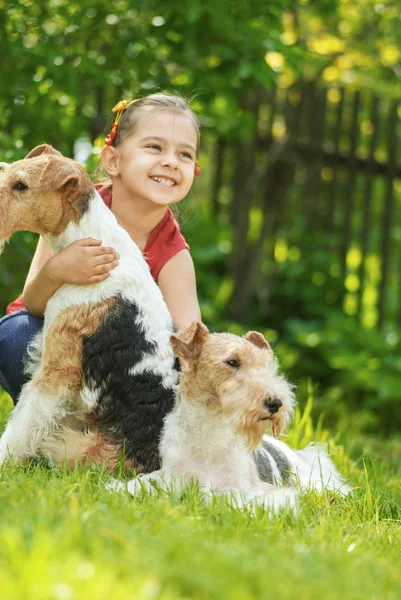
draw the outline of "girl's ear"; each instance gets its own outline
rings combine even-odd
[[[104,168],[108,175],[116,177],[120,174],[119,165],[119,156],[118,152],[114,147],[105,145],[101,151],[101,158]]]

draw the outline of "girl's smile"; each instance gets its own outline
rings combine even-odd
[[[177,185],[175,181],[171,179],[164,177],[155,176],[151,176],[151,179],[156,182],[165,186],[171,187],[175,185]]]

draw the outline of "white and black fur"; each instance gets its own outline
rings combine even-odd
[[[63,284],[48,301],[44,317],[44,328],[34,341],[31,355],[35,358],[28,368],[33,376],[40,368],[42,351],[45,346],[49,329],[56,318],[66,309],[84,304],[97,303],[112,298],[113,304],[97,331],[83,340],[83,369],[85,385],[80,394],[81,414],[72,414],[77,400],[61,394],[56,397],[39,397],[30,380],[23,388],[16,407],[11,415],[0,443],[0,465],[9,457],[17,461],[40,454],[40,447],[55,436],[60,435],[59,426],[77,417],[78,421],[90,415],[91,425],[98,429],[114,444],[123,450],[126,458],[134,462],[140,471],[151,471],[159,467],[158,445],[165,415],[172,410],[177,377],[176,363],[169,340],[172,329],[172,320],[159,288],[151,275],[142,253],[126,231],[118,224],[114,215],[105,205],[95,188],[80,204],[81,217],[78,224],[70,222],[62,234],[58,236],[49,235],[45,238],[55,254],[77,240],[89,237],[100,239],[104,245],[113,247],[120,256],[119,265],[111,271],[107,279],[94,285],[80,286]]]
[[[297,485],[304,489],[315,489],[322,493],[325,489],[339,492],[344,495],[350,493],[350,488],[345,482],[328,455],[326,445],[322,444],[312,443],[301,450],[294,450],[280,440],[271,436],[265,435],[260,446],[254,451],[253,456],[260,479],[268,483],[282,485]]]

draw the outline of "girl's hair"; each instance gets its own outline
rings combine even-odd
[[[125,109],[118,124],[117,134],[113,142],[113,146],[116,147],[123,142],[126,138],[135,133],[139,124],[150,115],[159,112],[171,112],[180,113],[188,116],[193,123],[197,134],[197,150],[199,149],[200,135],[200,125],[196,116],[192,110],[188,101],[179,96],[162,93],[155,93],[137,100]]]

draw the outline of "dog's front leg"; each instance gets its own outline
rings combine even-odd
[[[180,479],[177,479],[161,470],[147,474],[140,475],[134,479],[130,480],[127,485],[127,489],[132,496],[137,496],[144,492],[144,491],[153,494],[157,493],[160,490],[167,492],[179,493],[182,487],[182,483]]]
[[[254,509],[257,506],[262,506],[266,511],[277,512],[283,509],[291,510],[296,513],[299,507],[300,492],[294,487],[289,487],[286,486],[282,487],[276,487],[273,489],[267,489],[266,493],[262,494],[258,493],[248,494],[246,504]]]
[[[32,380],[23,386],[17,405],[11,414],[4,433],[0,441],[0,466],[8,457],[17,463],[23,463],[26,458],[37,455],[41,443],[53,436],[60,422],[66,414],[69,395],[68,390],[58,390],[58,395],[44,394]]]

